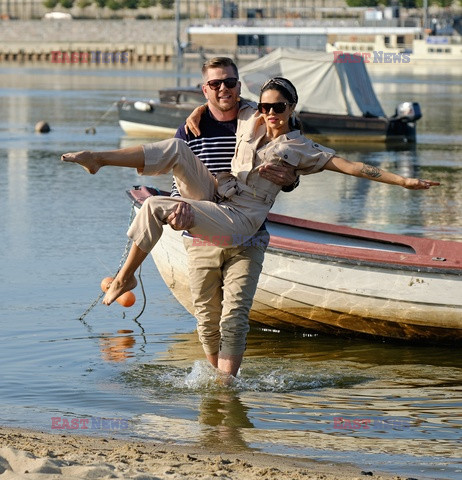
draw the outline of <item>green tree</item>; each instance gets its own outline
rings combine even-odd
[[[404,7],[407,8],[422,8],[424,3],[423,0],[397,0],[399,1],[399,5]],[[453,2],[453,0],[428,0],[428,6],[435,5],[445,8],[450,7]],[[459,0],[461,4],[462,4],[462,0]]]
[[[121,3],[117,0],[107,0],[105,3],[105,4],[109,9],[114,11],[119,10],[122,8],[123,8]]]
[[[156,5],[157,4],[157,0],[140,0],[139,3],[139,7],[142,8],[148,8]]]
[[[351,7],[374,7],[378,6],[381,2],[378,0],[345,0],[347,1],[347,5]]]
[[[174,3],[175,5],[175,0],[160,0],[160,5],[165,9],[173,9]]]
[[[75,0],[59,0],[59,2],[62,6],[63,8],[67,9],[71,9],[73,7],[74,1]]]
[[[139,5],[139,0],[121,0],[121,4],[122,8],[131,9],[133,10],[138,9]]]
[[[58,0],[44,0],[43,3],[44,6],[48,9],[54,9],[58,3]]]
[[[84,9],[90,6],[93,2],[92,0],[77,0],[77,6],[82,9]]]

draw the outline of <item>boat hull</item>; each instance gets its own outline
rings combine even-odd
[[[320,114],[305,112],[299,112],[299,119],[301,123],[301,128],[304,134],[315,138],[319,141],[330,142],[348,143],[353,141],[367,143],[379,142],[400,144],[407,143],[414,143],[416,139],[416,126],[414,122],[406,122],[391,119],[374,117],[358,117],[346,115],[334,115]]]
[[[250,316],[251,320],[272,328],[281,329],[301,328],[309,331],[346,336],[364,336],[433,343],[461,343],[462,336],[462,268],[458,262],[441,256],[444,248],[451,247],[456,258],[461,258],[462,244],[458,242],[447,242],[399,236],[335,226],[330,230],[322,230],[324,224],[270,214],[267,224],[271,237]],[[165,227],[163,236],[151,253],[153,259],[163,279],[176,298],[189,312],[193,313],[188,274],[187,257],[181,233]],[[428,247],[433,252],[429,256],[418,251]]]
[[[117,103],[119,118],[119,125],[126,134],[131,136],[150,137],[165,137],[174,135],[180,125],[184,124],[185,120],[197,105],[182,105],[142,102],[150,109],[146,111],[140,110],[134,107],[137,102],[121,100]]]
[[[454,275],[393,268],[320,256],[287,254],[269,246],[254,305],[255,320],[277,328],[300,327],[327,333],[364,335],[404,340],[439,341],[453,342],[456,338],[462,341],[462,305],[442,304],[441,301],[454,301],[455,288],[448,290],[448,284],[455,282]],[[460,274],[457,283],[462,286]]]
[[[415,142],[416,134],[415,123],[376,117],[359,117],[344,115],[334,115],[300,112],[299,117],[302,132],[318,141],[347,143],[352,142],[373,143],[377,142],[386,143],[402,144]],[[140,102],[121,100],[117,103],[119,118],[119,125],[128,136],[151,137],[165,137],[174,135],[178,127],[183,124],[188,116],[198,104],[182,104],[146,102]],[[148,109],[147,111],[135,109],[135,103],[144,103]]]

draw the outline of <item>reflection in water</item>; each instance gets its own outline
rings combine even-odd
[[[282,370],[287,366],[292,374],[298,369],[297,363],[303,364],[342,362],[353,363],[360,369],[368,370],[371,365],[385,366],[390,365],[427,365],[455,367],[462,368],[462,359],[456,348],[440,348],[436,346],[424,346],[395,343],[391,341],[373,342],[357,338],[353,339],[326,336],[298,331],[293,332],[272,330],[253,323],[247,339],[247,347],[244,358],[243,372],[249,379],[252,375],[246,372],[251,369],[250,360],[261,368],[268,362],[278,359]],[[172,364],[186,368],[190,368],[193,363],[203,359],[203,352],[196,332],[178,334],[174,336],[168,350],[159,355],[159,362],[168,365]],[[306,378],[310,375],[310,371],[301,366],[300,371]],[[291,361],[297,362],[292,366]],[[258,376],[260,372],[253,372]],[[342,378],[347,378],[346,373]]]
[[[130,335],[118,336],[112,336],[112,334],[103,334],[100,338],[100,349],[103,360],[111,362],[122,362],[135,356],[133,351],[136,341],[134,337]],[[120,330],[116,333],[129,333],[134,332],[131,330]]]
[[[201,430],[199,442],[203,446],[217,450],[228,449],[231,445],[234,450],[248,450],[248,446],[242,436],[241,428],[253,428],[253,424],[249,419],[247,415],[249,407],[245,406],[240,399],[238,394],[232,391],[224,391],[216,393],[206,394],[202,396],[199,407],[198,423],[204,426]]]

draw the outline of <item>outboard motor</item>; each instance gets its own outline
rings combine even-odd
[[[422,117],[421,111],[419,103],[415,102],[403,102],[397,106],[395,114],[393,118],[400,120],[404,122],[414,122],[418,120]]]

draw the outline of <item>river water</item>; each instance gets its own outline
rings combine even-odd
[[[194,319],[178,304],[160,278],[151,260],[144,263],[142,277],[147,299],[143,314],[136,319],[144,304],[141,289],[137,289],[138,302],[131,309],[97,304],[83,319],[78,320],[98,296],[100,280],[116,271],[125,247],[130,205],[124,191],[137,183],[153,184],[153,180],[141,178],[131,171],[107,169],[92,177],[73,165],[60,163],[61,153],[83,149],[112,149],[132,143],[120,130],[114,110],[110,110],[102,122],[97,121],[119,97],[150,98],[156,89],[178,82],[175,66],[140,69],[0,65],[0,184],[2,200],[0,213],[1,291],[0,323],[4,339],[0,355],[1,424],[61,433],[83,433],[140,438],[212,447],[220,451],[258,451],[316,459],[331,462],[353,462],[363,469],[388,471],[414,477],[455,479],[461,477],[462,359],[460,349],[401,345],[391,343],[269,331],[252,326],[240,377],[232,388],[217,385],[197,342]],[[462,241],[462,85],[460,73],[415,72],[404,69],[372,74],[376,91],[386,112],[392,114],[397,103],[404,100],[419,101],[423,112],[416,148],[396,150],[369,146],[334,146],[341,155],[409,175],[439,180],[443,186],[423,192],[414,192],[325,172],[305,179],[294,194],[281,194],[273,211],[310,219],[384,231]],[[181,73],[182,84],[197,84],[198,62]],[[41,119],[50,122],[53,131],[45,136],[34,133],[34,124]],[[170,177],[155,179],[155,185],[168,189]],[[97,123],[95,136],[84,132]],[[57,429],[73,424],[79,430]]]

